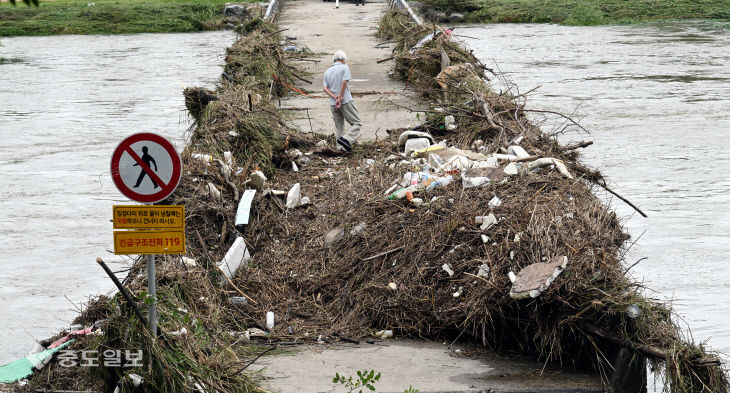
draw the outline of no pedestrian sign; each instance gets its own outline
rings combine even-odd
[[[180,157],[172,144],[164,138],[154,133],[137,133],[126,138],[116,147],[111,160],[111,175],[116,186],[122,194],[135,201],[147,203],[157,202],[166,198],[173,192],[179,183],[182,173],[182,165]]]

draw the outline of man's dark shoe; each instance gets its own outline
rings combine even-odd
[[[339,137],[336,141],[338,145],[342,146],[346,151],[351,152],[352,150],[352,146],[350,142],[346,139],[343,137]]]

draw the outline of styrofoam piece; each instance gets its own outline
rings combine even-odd
[[[287,209],[291,209],[297,207],[301,202],[301,187],[300,183],[295,183],[289,191],[287,195],[286,206]]]
[[[432,136],[428,133],[419,131],[410,130],[404,132],[400,134],[398,141],[399,146],[404,146],[409,139],[416,138],[428,138],[432,145],[434,141]]]
[[[238,237],[224,257],[216,266],[220,269],[224,277],[221,277],[221,283],[227,282],[226,278],[231,280],[241,266],[245,264],[251,257],[243,237]]]
[[[530,156],[530,154],[526,152],[526,150],[520,146],[516,145],[512,145],[514,146],[509,146],[508,150],[508,154],[514,155],[518,157],[519,158],[525,158]]]
[[[241,198],[237,209],[235,222],[235,226],[243,225],[247,225],[249,222],[250,212],[252,201],[256,193],[256,190],[246,190]]]
[[[431,145],[431,141],[427,138],[413,138],[407,140],[405,144],[405,148],[404,152],[406,156],[409,156],[412,152],[427,148]]]

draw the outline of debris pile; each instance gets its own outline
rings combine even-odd
[[[221,86],[215,91],[186,90],[185,97],[197,126],[183,155],[185,174],[173,197],[162,203],[186,205],[188,255],[162,257],[157,269],[161,338],[152,338],[133,310],[144,307],[146,282],[144,260],[136,260],[123,283],[134,299],[130,305],[121,295],[97,300],[78,318],[83,327],[103,319],[100,334],[82,336],[69,346],[77,349],[116,350],[145,347],[144,367],[127,369],[106,367],[65,369],[54,362],[30,381],[33,388],[111,391],[117,383],[125,390],[139,384],[149,391],[254,391],[254,381],[244,372],[257,348],[248,342],[282,345],[404,336],[472,340],[494,349],[514,350],[566,365],[591,366],[609,376],[613,360],[623,347],[663,364],[669,387],[674,392],[725,391],[728,382],[716,357],[682,337],[668,306],[642,297],[641,286],[626,275],[621,258],[628,238],[615,214],[595,195],[602,177],[579,162],[574,148],[562,147],[527,118],[526,94],[491,92],[484,66],[437,25],[434,32],[414,25],[400,15],[389,13],[381,21],[381,33],[397,40],[395,75],[431,103],[424,123],[410,129],[392,130],[386,140],[364,143],[349,155],[334,151],[332,136],[323,141],[290,129],[270,100],[284,93],[299,76],[289,60],[303,53],[286,50],[274,26],[257,19],[242,27],[243,36],[229,51]]]

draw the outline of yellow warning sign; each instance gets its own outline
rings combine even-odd
[[[184,230],[166,231],[114,231],[114,253],[118,255],[135,254],[184,254],[186,249],[185,246],[185,237]]]
[[[183,205],[113,205],[113,229],[184,229],[185,214]]]

